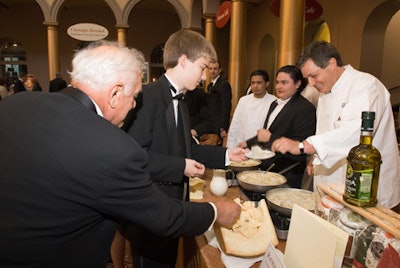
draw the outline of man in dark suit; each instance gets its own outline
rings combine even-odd
[[[265,148],[270,149],[273,142],[277,139],[284,137],[300,141],[300,142],[309,136],[314,134],[316,129],[316,109],[310,102],[301,95],[301,91],[306,87],[306,81],[303,77],[299,68],[292,65],[282,66],[277,72],[275,89],[278,99],[273,102],[270,107],[265,121],[264,128],[257,131],[257,135],[239,144],[240,147],[249,147],[258,144]],[[300,188],[306,164],[306,154],[294,155],[289,153],[283,154],[277,153],[274,157],[262,161],[262,169],[268,168],[274,162],[274,167],[270,170],[276,172],[280,171],[289,166],[299,162],[293,169],[284,174],[287,179],[287,182],[291,187]]]
[[[15,81],[13,88],[13,93],[16,93],[26,91],[24,84],[26,80],[27,76],[27,74],[23,72],[21,72],[19,76],[18,80]]]
[[[149,178],[146,168],[148,157],[146,152],[128,135],[118,127],[122,125],[128,111],[135,106],[135,97],[141,89],[142,72],[144,64],[143,54],[136,50],[122,47],[116,42],[98,41],[76,53],[73,60],[72,85],[58,94],[39,92],[21,93],[0,103],[0,124],[2,128],[0,135],[0,165],[2,169],[0,177],[0,267],[105,267],[110,257],[110,245],[120,219],[128,220],[157,234],[175,237],[203,233],[216,220],[224,225],[233,224],[240,212],[240,207],[233,202],[191,203],[170,199],[158,189]]]
[[[212,60],[210,63],[208,68],[211,80],[210,84],[208,85],[206,105],[202,109],[200,113],[200,122],[193,126],[191,132],[196,137],[200,137],[205,134],[216,134],[222,139],[227,136],[227,131],[229,127],[231,108],[232,93],[230,83],[221,77],[221,73],[222,69],[218,60]]]
[[[67,87],[67,85],[66,81],[62,79],[61,75],[58,71],[56,74],[56,78],[52,79],[54,80],[49,81],[49,92],[57,92]]]
[[[164,67],[167,72],[156,81],[144,87],[140,104],[138,103],[136,117],[128,133],[149,153],[149,169],[151,178],[159,188],[169,196],[181,200],[188,200],[188,177],[200,176],[204,174],[205,168],[204,164],[211,168],[224,168],[230,159],[237,161],[245,159],[245,150],[237,148],[227,150],[218,146],[204,146],[195,144],[191,139],[190,130],[190,121],[188,108],[184,102],[179,100],[186,91],[195,89],[201,81],[206,78],[206,70],[211,58],[216,58],[216,53],[212,45],[202,36],[194,31],[186,30],[181,30],[170,36],[165,45],[164,52]],[[133,264],[135,268],[147,267],[151,268],[160,267],[175,267],[177,253],[178,239],[169,239],[154,235],[139,226],[123,223],[121,233],[127,237],[131,244],[133,260]]]

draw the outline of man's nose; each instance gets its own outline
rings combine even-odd
[[[310,86],[314,86],[315,84],[315,79],[309,77],[308,79],[308,83]]]

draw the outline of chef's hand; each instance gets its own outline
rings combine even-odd
[[[257,138],[259,142],[269,142],[271,137],[271,132],[269,130],[265,129],[261,129],[257,131]]]
[[[247,157],[244,155],[250,151],[249,149],[245,149],[237,147],[235,148],[230,148],[228,149],[228,153],[230,161],[240,162],[248,159],[247,158]]]
[[[309,175],[314,175],[314,170],[313,166],[314,168],[313,161],[314,157],[312,157],[308,163],[306,167],[307,173]]]
[[[217,215],[216,222],[217,222],[222,226],[229,227],[233,225],[239,217],[241,212],[241,208],[238,204],[233,201],[223,200],[219,200],[217,201],[213,201],[213,204],[216,206],[217,210]]]
[[[184,175],[188,177],[202,177],[205,171],[205,166],[202,164],[192,159],[190,159],[186,158],[185,161],[186,163],[184,171]]]
[[[299,141],[293,140],[286,138],[283,137],[276,140],[272,143],[271,150],[275,152],[279,152],[283,154],[284,154],[288,152],[294,155],[299,155],[300,153],[299,145]]]
[[[248,148],[247,142],[245,141],[241,141],[243,142],[238,143],[237,147],[245,149],[246,148]]]

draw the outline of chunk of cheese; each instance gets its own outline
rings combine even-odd
[[[278,240],[266,203],[264,199],[260,200],[257,207],[255,207],[255,203],[251,201],[246,201],[242,203],[237,199],[234,201],[241,205],[242,209],[240,217],[231,228],[222,227],[216,223],[214,226],[214,230],[218,241],[225,254],[242,257],[253,257],[261,255],[265,253],[270,242],[275,246],[278,244]]]

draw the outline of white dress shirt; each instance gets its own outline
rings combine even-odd
[[[273,111],[271,113],[269,118],[268,119],[267,128],[265,129],[269,129],[269,128],[276,117],[287,103],[291,98],[289,98],[285,100],[278,99],[276,100],[277,104],[277,105]]]

